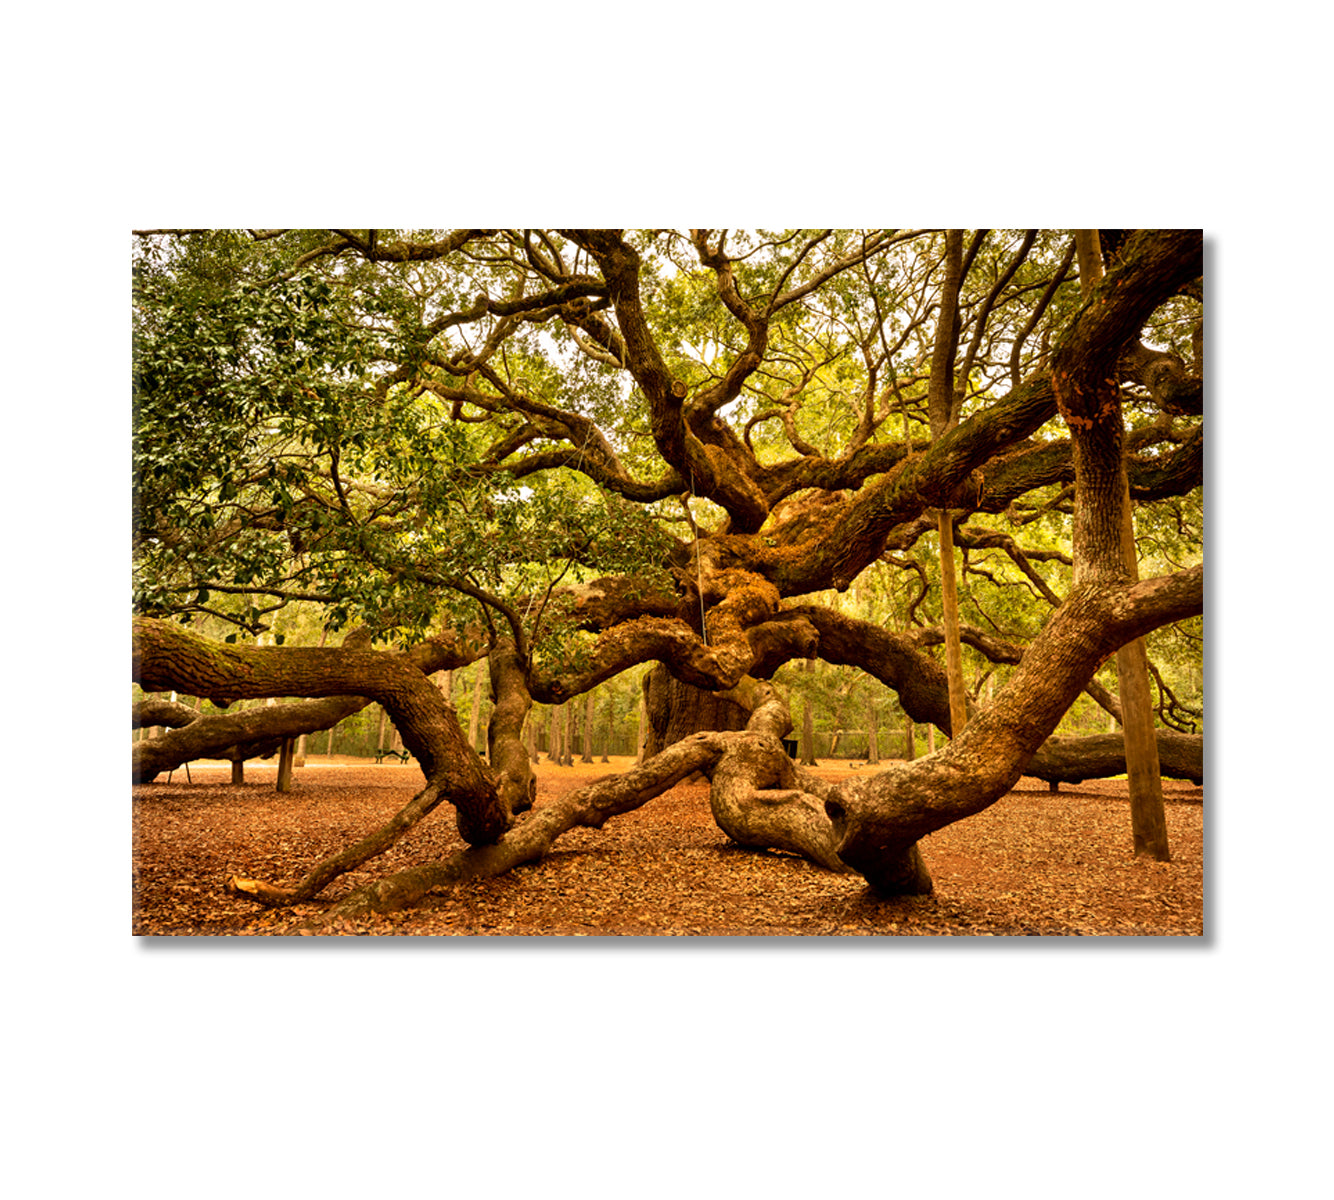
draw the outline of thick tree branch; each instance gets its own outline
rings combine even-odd
[[[413,659],[406,655],[365,650],[226,646],[205,641],[168,622],[141,617],[134,620],[133,678],[146,691],[176,690],[185,694],[208,697],[221,708],[235,699],[301,695],[316,698],[357,694],[381,702],[430,782],[440,772],[450,800],[456,805],[461,836],[474,845],[496,840],[510,821],[498,797],[495,777],[466,742],[453,711]]]

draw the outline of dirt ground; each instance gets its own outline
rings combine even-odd
[[[573,830],[558,841],[547,858],[497,879],[462,883],[404,913],[344,924],[334,933],[368,935],[705,935],[927,936],[1082,935],[1198,936],[1203,934],[1203,789],[1164,780],[1172,863],[1136,860],[1130,852],[1130,820],[1125,781],[1092,781],[1052,793],[1042,781],[1025,778],[1014,791],[982,814],[939,831],[920,843],[937,888],[933,896],[877,901],[858,875],[836,875],[790,855],[733,846],[712,821],[706,785],[682,785],[598,830]],[[319,758],[297,772],[292,793],[274,792],[275,765],[249,762],[244,786],[231,786],[229,766],[197,764],[133,791],[133,933],[141,935],[295,935],[319,905],[272,913],[224,893],[222,884],[232,873],[291,885],[318,860],[356,840],[398,810],[423,784],[417,765],[368,765],[367,760]],[[461,849],[450,806],[442,806],[385,855],[326,889],[330,900],[375,877]],[[539,802],[629,764],[623,759],[607,764],[538,768]],[[818,773],[834,779],[871,769],[823,765]]]

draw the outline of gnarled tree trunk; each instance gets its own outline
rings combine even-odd
[[[532,705],[523,670],[513,639],[500,639],[488,658],[494,707],[488,723],[487,740],[489,764],[500,778],[500,795],[510,812],[516,814],[531,808],[536,801],[536,779],[532,771],[528,749],[523,739],[524,726]]]
[[[677,679],[659,664],[646,675],[645,696],[648,729],[644,752],[645,760],[653,757],[669,746],[697,732],[741,730],[745,728],[749,715],[742,707],[713,693],[692,686]]]

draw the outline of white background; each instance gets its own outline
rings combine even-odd
[[[607,1197],[899,1195],[920,1188],[937,1197],[1184,1197],[1214,1186],[1278,1196],[1310,1194],[1328,1109],[1325,864],[1330,799],[1319,696],[1329,650],[1307,633],[1321,614],[1326,416],[1327,130],[1321,31],[1292,3],[1247,11],[1126,3],[1073,22],[1065,6],[933,7],[929,17],[854,5],[501,6],[460,11],[388,7],[241,5],[30,10],[10,16],[5,281],[5,632],[14,668],[6,692],[8,1172],[21,1194],[64,1197],[131,1188],[140,1197],[435,1194]],[[1203,226],[1208,240],[1208,937],[1160,943],[886,939],[588,943],[443,940],[157,941],[130,937],[129,826],[123,732],[129,648],[129,229],[167,225],[553,224],[576,219],[593,224]]]

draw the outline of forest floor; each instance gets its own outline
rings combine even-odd
[[[1133,858],[1129,809],[1125,780],[1066,785],[1053,794],[1044,782],[1025,777],[1011,793],[983,813],[924,838],[920,848],[936,883],[933,896],[878,901],[858,875],[836,875],[792,855],[738,848],[713,824],[706,785],[681,785],[597,830],[578,829],[563,835],[546,858],[495,879],[468,882],[431,896],[407,912],[342,924],[334,933],[370,935],[705,935],[1106,935],[1203,935],[1203,789],[1164,779],[1171,863]],[[190,775],[133,787],[133,933],[144,935],[293,935],[322,906],[311,904],[275,913],[223,893],[223,883],[232,874],[291,885],[323,857],[353,842],[397,811],[423,784],[417,765],[370,765],[366,759],[319,759],[297,771],[292,792],[276,794],[272,763],[247,763],[245,785],[232,786],[228,764],[191,764]],[[446,857],[461,847],[450,806],[443,805],[387,853],[327,888],[326,900],[335,900],[359,884],[407,866]],[[538,767],[539,803],[630,764],[627,758],[607,764]],[[831,780],[874,769],[827,762],[817,772]]]

